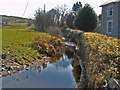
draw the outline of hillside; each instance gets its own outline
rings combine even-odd
[[[31,19],[20,17],[14,16],[0,15],[2,18],[2,24],[3,26],[7,26],[20,25],[21,23],[29,26],[32,24],[33,24],[33,20]]]

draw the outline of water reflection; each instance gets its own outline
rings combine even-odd
[[[63,56],[63,54],[59,54],[61,55],[57,55],[54,57],[50,58],[49,62],[50,64],[55,63],[60,60]]]
[[[47,66],[47,65],[48,64],[44,63],[42,65],[44,70]]]
[[[72,66],[74,67],[72,71],[75,79],[77,84],[78,83],[80,82],[81,69],[79,62],[79,60],[75,60],[71,62]]]
[[[73,52],[68,49],[66,49],[64,53],[62,55],[58,55],[55,57],[51,58],[46,62],[40,65],[34,66],[27,68],[27,72],[26,70],[20,71],[21,72],[15,74],[10,77],[10,76],[5,77],[7,78],[3,78],[3,87],[13,87],[11,88],[18,87],[16,88],[21,87],[19,88],[23,87],[25,88],[26,87],[45,88],[43,87],[50,88],[67,88],[65,87],[69,88],[73,86],[76,86],[79,81],[80,81],[81,69],[79,62],[79,60],[76,60],[76,59]]]
[[[37,67],[39,74],[41,71],[41,67],[39,66]]]
[[[65,53],[68,57],[69,59],[74,58],[76,58],[74,56],[74,52],[71,51],[70,48],[66,48]]]

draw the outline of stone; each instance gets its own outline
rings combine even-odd
[[[6,67],[5,64],[0,65],[3,67]]]
[[[16,70],[19,71],[20,67],[18,66],[16,66]]]
[[[9,72],[8,70],[8,74],[11,74],[10,70]]]
[[[26,72],[27,71],[30,69],[26,68]]]
[[[23,65],[23,68],[26,68],[26,65]]]
[[[8,56],[6,54],[2,54],[2,59],[4,59]]]
[[[14,67],[10,66],[8,67],[7,68],[8,72],[9,71],[13,70],[13,68]]]
[[[27,58],[23,57],[21,57],[25,60],[27,60]]]
[[[2,78],[2,75],[0,75],[0,78]]]
[[[79,50],[79,47],[77,46],[74,48],[77,50]]]
[[[5,69],[6,68],[2,68],[1,71],[4,71]]]
[[[108,84],[109,82],[109,87],[111,88],[115,88],[119,89],[119,87],[114,78],[113,77],[109,80]]]
[[[28,63],[25,65],[29,66],[32,64]]]

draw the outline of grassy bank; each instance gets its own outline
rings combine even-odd
[[[2,30],[2,48],[3,52],[2,50],[4,56],[2,57],[4,57],[8,54],[12,55],[10,56],[16,57],[16,62],[19,62],[17,63],[22,64],[33,61],[33,60],[39,56],[40,56],[40,55],[37,50],[32,49],[31,46],[33,41],[38,35],[39,34],[46,37],[49,37],[50,35],[45,33],[35,32],[34,30],[30,30],[29,27],[18,27],[20,28],[16,27],[17,28],[13,27],[14,28],[10,27],[4,27]],[[25,59],[27,60],[24,60]]]

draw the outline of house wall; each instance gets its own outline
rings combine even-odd
[[[118,4],[118,37],[120,40],[120,1]]]
[[[117,37],[118,39],[118,3],[113,4],[114,8],[112,9],[114,9],[113,14],[113,30],[111,36],[113,37]]]
[[[120,4],[118,3],[113,3],[113,16],[111,17],[107,17],[107,9],[108,5],[112,5],[110,4],[109,4],[105,6],[102,7],[102,30],[99,32],[108,36],[115,37],[119,38],[118,37],[118,25],[120,28],[120,25],[117,24],[120,24],[118,21],[120,21],[119,19],[120,19],[118,16],[118,9],[120,6]],[[108,34],[107,31],[107,20],[113,20],[113,30],[111,34]],[[119,14],[119,16],[120,16],[120,15]]]
[[[107,24],[106,26],[107,16],[107,8],[108,7],[104,6],[102,8],[102,31],[101,29],[100,33],[105,34],[106,34],[106,30]]]

